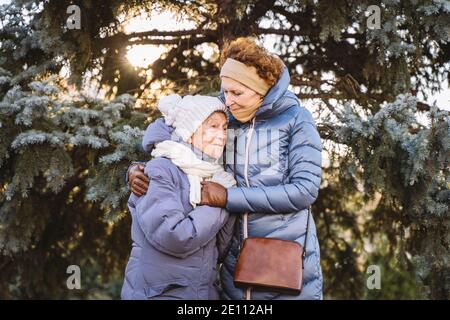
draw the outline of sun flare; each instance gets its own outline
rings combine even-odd
[[[149,66],[161,56],[166,50],[163,46],[147,45],[137,45],[130,48],[127,53],[127,59],[129,60],[130,64],[136,67],[144,68]]]
[[[160,13],[146,14],[144,13],[129,20],[124,27],[125,33],[128,34],[143,32],[150,30],[168,31],[181,30],[185,29],[186,30],[194,28],[195,24],[190,21],[178,21],[175,14],[172,12],[164,12]],[[127,58],[133,67],[145,68],[152,64],[156,60],[165,52],[169,49],[164,46],[151,45],[143,44],[139,44],[128,49]]]

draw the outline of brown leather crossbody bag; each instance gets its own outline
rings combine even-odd
[[[301,291],[303,283],[304,260],[306,253],[306,243],[308,235],[309,223],[312,208],[308,207],[308,212],[305,235],[303,246],[295,241],[272,238],[248,237],[248,213],[243,213],[244,235],[244,240],[235,269],[234,278],[234,286],[246,289],[246,298],[249,299],[250,295],[250,290],[267,291],[271,291],[291,295],[299,295]],[[236,138],[235,141],[235,149],[234,174],[236,180]]]
[[[306,243],[309,225],[310,211],[308,207],[307,227],[303,246],[295,241],[272,238],[250,237],[245,238],[238,259],[235,269],[234,278],[234,283],[236,287],[247,288],[260,291],[270,291],[282,293],[290,295],[299,295],[301,291],[303,282],[304,260],[306,252]],[[246,229],[246,220],[243,225]]]

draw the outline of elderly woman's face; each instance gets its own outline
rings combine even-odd
[[[214,112],[203,122],[202,126],[198,128],[188,142],[198,149],[202,151],[213,158],[218,159],[222,155],[224,147],[226,143],[227,135],[227,128],[228,124],[226,115],[222,112]]]
[[[250,109],[254,106],[262,103],[263,99],[261,95],[237,81],[227,77],[221,77],[221,84],[224,91],[225,99],[225,103],[228,108],[232,114],[236,111],[241,111],[246,109]]]

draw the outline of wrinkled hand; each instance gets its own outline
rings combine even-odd
[[[218,207],[225,208],[227,201],[227,189],[221,185],[217,183],[209,181],[201,181],[202,186],[201,195],[201,200],[200,205],[208,205],[214,207]]]
[[[143,195],[147,192],[149,185],[149,179],[144,173],[144,165],[140,164],[136,164],[138,165],[133,165],[128,174],[129,184],[131,190],[135,195],[139,197]]]

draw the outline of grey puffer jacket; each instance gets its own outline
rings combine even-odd
[[[166,158],[156,158],[146,163],[145,172],[151,179],[148,192],[141,197],[131,194],[128,204],[132,219],[131,235],[133,243],[129,260],[125,272],[125,277],[121,295],[121,299],[218,299],[217,276],[217,263],[219,258],[223,257],[230,240],[233,228],[234,220],[225,209],[206,206],[197,206],[194,210],[189,201],[189,182],[186,174]],[[173,128],[167,126],[161,118],[149,126],[145,134],[143,146],[149,153],[155,143],[171,139],[176,141],[176,135],[172,135]],[[197,155],[207,161],[208,156],[195,149]]]

